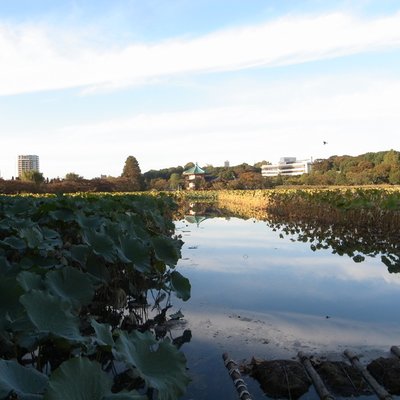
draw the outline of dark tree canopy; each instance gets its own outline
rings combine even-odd
[[[125,178],[129,181],[131,190],[143,190],[143,179],[139,165],[137,159],[133,156],[128,156],[125,163],[121,177]]]

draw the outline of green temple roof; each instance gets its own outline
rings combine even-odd
[[[200,174],[205,174],[205,171],[199,167],[197,163],[195,163],[197,164],[193,167],[183,172],[183,174],[188,175],[190,175],[195,174],[193,175]]]

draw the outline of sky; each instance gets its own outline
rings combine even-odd
[[[275,163],[282,157],[309,159],[326,158],[333,155],[354,155],[400,148],[400,2],[395,0],[50,0],[0,0],[0,176],[7,179],[17,175],[17,155],[34,154],[40,157],[40,171],[48,178],[63,177],[71,171],[90,179],[101,175],[120,176],[127,156],[135,156],[143,172],[184,165],[189,162],[198,162],[200,166],[247,163],[251,165],[264,160]]]

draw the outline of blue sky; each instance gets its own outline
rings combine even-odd
[[[62,177],[70,171],[90,178],[102,175],[120,176],[127,155],[135,155],[143,171],[181,165],[191,161],[220,167],[227,159],[233,165],[245,162],[251,164],[264,160],[275,162],[282,156],[322,158],[332,155],[356,155],[371,151],[400,150],[400,2],[385,0],[324,1],[232,0],[79,0],[0,0],[0,175],[6,179],[16,175],[17,154],[38,154],[44,177]]]

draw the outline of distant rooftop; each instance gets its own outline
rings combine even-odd
[[[205,174],[205,171],[199,167],[197,163],[195,163],[197,164],[193,167],[183,172],[184,175],[192,175],[201,174]]]

